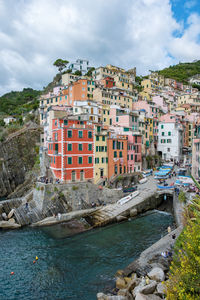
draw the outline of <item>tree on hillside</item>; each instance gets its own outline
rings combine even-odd
[[[63,69],[65,69],[67,65],[69,62],[70,61],[59,59],[58,59],[52,64],[57,67],[60,73],[61,73]]]
[[[74,75],[81,76],[82,76],[82,72],[78,70],[74,72]]]
[[[93,67],[91,67],[85,75],[91,77],[92,77],[92,72],[96,69]]]

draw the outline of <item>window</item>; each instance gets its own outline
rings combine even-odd
[[[117,151],[114,151],[114,156],[116,159],[117,155]]]
[[[57,126],[57,120],[55,120],[55,126]]]
[[[68,125],[68,120],[64,120],[64,125]]]
[[[83,150],[83,144],[78,144],[78,150],[81,151]]]
[[[90,131],[88,131],[88,138],[92,138],[92,132]]]
[[[72,164],[72,157],[68,157],[68,164]]]
[[[118,122],[119,121],[117,116],[116,118],[116,122]]]
[[[131,160],[133,160],[133,154],[131,154]]]
[[[67,150],[70,151],[72,151],[72,144],[68,144],[67,146]]]
[[[122,155],[122,151],[119,152],[119,156],[121,159]]]
[[[164,136],[164,132],[162,132],[162,136]]]
[[[92,151],[92,144],[88,144],[88,151]]]
[[[161,129],[165,128],[164,127],[164,125],[161,125]]]
[[[96,136],[96,141],[99,141],[99,136]]]
[[[96,152],[98,152],[99,147],[97,145],[96,148]]]
[[[72,130],[68,130],[67,132],[68,134],[68,138],[72,138]]]
[[[167,148],[167,151],[170,152],[170,148]]]
[[[82,157],[78,157],[78,164],[82,164],[83,162],[83,158]]]
[[[95,163],[98,164],[99,162],[99,158],[95,158]]]
[[[81,138],[83,137],[83,131],[78,131],[78,137]]]
[[[85,88],[83,86],[82,91],[85,91]]]
[[[118,172],[117,165],[115,165],[115,174],[119,173]]]
[[[92,157],[90,155],[88,158],[88,163],[91,164],[92,164]]]
[[[168,136],[171,136],[171,132],[168,132]]]
[[[116,141],[113,141],[113,150],[117,149],[116,148]]]
[[[102,136],[102,141],[105,141],[105,136]]]
[[[173,140],[169,139],[168,138],[167,143],[171,143],[171,141]]]

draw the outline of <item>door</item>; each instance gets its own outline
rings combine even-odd
[[[81,170],[80,173],[80,181],[84,181],[84,170]]]
[[[72,171],[72,182],[75,182],[76,180],[76,172],[74,171]]]
[[[100,177],[103,178],[104,174],[104,169],[100,169]]]

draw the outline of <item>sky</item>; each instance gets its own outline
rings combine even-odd
[[[51,81],[58,71],[52,64],[58,57],[73,62],[79,58],[90,60],[90,66],[96,67],[111,64],[128,69],[137,67],[137,75],[146,75],[151,70],[158,70],[182,62],[190,62],[200,59],[200,0],[89,0],[0,0],[0,95],[13,90],[21,90],[26,87],[41,89]]]

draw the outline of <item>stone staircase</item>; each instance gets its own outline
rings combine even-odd
[[[111,204],[96,211],[90,216],[88,220],[93,227],[103,226],[113,221],[111,220],[116,218],[116,213],[114,209],[114,205],[116,207],[116,205],[117,204],[113,205]]]

